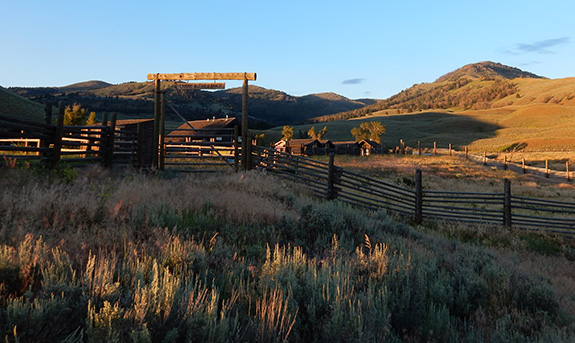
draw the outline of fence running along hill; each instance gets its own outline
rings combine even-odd
[[[317,195],[329,199],[335,199],[356,206],[372,210],[382,209],[394,214],[410,218],[418,224],[426,220],[449,220],[473,223],[481,223],[515,228],[543,230],[568,235],[575,235],[575,203],[563,202],[515,196],[511,194],[511,183],[506,179],[501,193],[473,193],[423,190],[422,175],[420,171],[416,172],[415,185],[414,189],[403,188],[383,181],[348,171],[334,165],[334,154],[330,155],[330,161],[326,163],[299,156],[295,156],[267,148],[257,146],[252,148],[252,161],[255,168],[266,171],[307,186]]]
[[[382,209],[420,223],[426,220],[451,220],[519,228],[545,230],[568,235],[575,235],[575,203],[514,196],[511,192],[511,183],[506,179],[501,193],[470,193],[424,190],[420,170],[416,174],[414,189],[408,189],[357,173],[350,172],[334,165],[334,155],[330,154],[328,163],[280,152],[276,150],[247,144],[246,165],[273,173],[285,178],[305,185],[317,195],[327,199],[335,199],[359,207],[372,210]],[[0,154],[8,161],[24,161],[32,164],[54,168],[61,160],[76,165],[100,163],[108,167],[115,165],[127,165],[147,170],[154,149],[145,143],[144,125],[117,128],[115,117],[108,124],[106,119],[102,125],[88,126],[63,126],[63,115],[59,115],[57,125],[35,123],[9,117],[0,116]],[[164,142],[160,151],[162,169],[166,165],[177,171],[207,171],[219,166],[219,171],[233,169],[238,170],[240,154],[238,142],[238,128],[224,132],[220,132],[214,137],[204,137],[201,142]],[[217,139],[229,141],[224,144]],[[200,130],[192,129],[198,135]]]

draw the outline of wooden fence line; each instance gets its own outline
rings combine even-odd
[[[406,147],[404,141],[400,139],[400,146],[392,151],[396,152],[400,151],[405,154],[409,151],[412,153],[422,155],[426,153],[433,156],[440,155],[443,150],[447,156],[464,156],[465,160],[474,160],[478,162],[482,162],[485,167],[490,161],[485,150],[482,155],[474,155],[470,153],[468,147],[465,147],[464,151],[458,151],[453,148],[452,144],[448,144],[448,148],[438,148],[437,143],[434,142],[433,148],[423,148],[420,141],[418,141],[418,147],[414,148]],[[544,167],[527,166],[527,160],[523,157],[520,163],[512,162],[508,160],[508,156],[504,154],[504,160],[500,162],[496,160],[491,161],[505,170],[512,166],[516,170],[520,170],[523,174],[527,174],[530,170],[541,174],[548,178],[552,175],[555,175],[559,177],[563,174],[567,181],[572,181],[573,179],[569,161],[565,161],[565,170],[554,170],[549,167],[549,160],[540,161],[544,164]]]
[[[415,182],[415,189],[408,189],[345,170],[334,165],[334,154],[330,155],[329,164],[259,146],[253,146],[253,166],[257,169],[266,171],[308,187],[315,195],[328,199],[335,199],[351,205],[371,210],[383,209],[391,213],[409,217],[416,223],[420,224],[427,220],[447,220],[472,223],[479,223],[524,229],[537,229],[569,235],[575,235],[575,203],[564,202],[541,199],[513,196],[511,190],[511,182],[505,179],[502,193],[453,192],[447,191],[428,191],[423,188],[421,171],[416,171]]]

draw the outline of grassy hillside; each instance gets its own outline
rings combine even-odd
[[[81,170],[72,183],[64,184],[58,172],[43,178],[27,170],[9,170],[0,168],[0,209],[3,220],[0,229],[0,334],[6,341],[33,342],[69,341],[178,342],[563,342],[575,340],[574,266],[573,242],[550,236],[447,224],[414,227],[398,222],[381,212],[364,212],[333,202],[318,201],[309,197],[304,189],[260,173],[189,176],[128,174],[114,175],[99,169]]]
[[[0,87],[0,115],[9,116],[27,120],[43,122],[45,117],[44,107],[41,103],[34,102],[12,92],[4,88]]]
[[[474,153],[489,152],[493,153],[510,152],[530,153],[539,152],[573,152],[575,148],[575,78],[551,79],[528,77],[511,79],[497,78],[491,73],[481,79],[477,74],[469,75],[469,69],[461,68],[465,73],[460,72],[448,74],[435,83],[417,85],[388,99],[358,110],[320,118],[313,126],[329,128],[326,138],[333,140],[353,140],[350,130],[365,121],[379,121],[388,128],[383,140],[388,147],[396,147],[402,138],[409,146],[417,146],[418,141],[430,148],[435,141],[441,148],[451,144],[460,149],[466,146]],[[268,131],[269,140],[279,139],[281,128]],[[306,132],[312,125],[295,126],[295,132]],[[514,69],[506,70],[508,75],[516,75]],[[429,107],[440,107],[434,110],[423,109]],[[337,118],[342,118],[336,121],[328,121]]]
[[[527,105],[543,103],[558,104],[570,106],[575,105],[575,78],[551,80],[511,67],[491,62],[482,62],[468,65],[438,78],[435,82],[418,84],[391,97],[360,109],[315,118],[315,122],[321,122],[357,118],[384,111],[389,114],[412,113],[410,112],[437,110],[445,111],[449,110],[457,112],[471,110],[492,109],[505,106],[516,105]]]

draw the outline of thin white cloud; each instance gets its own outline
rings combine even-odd
[[[351,85],[360,84],[367,80],[363,78],[353,78],[355,79],[351,79],[345,80],[342,82],[342,84],[347,85]]]
[[[539,41],[532,43],[520,43],[516,45],[513,49],[506,50],[507,53],[516,55],[521,54],[533,53],[542,54],[552,54],[556,52],[552,48],[562,45],[570,44],[571,38],[569,37],[559,37],[561,38],[556,38]]]

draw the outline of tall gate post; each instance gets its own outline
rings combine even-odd
[[[161,104],[160,109],[159,132],[159,161],[158,166],[160,170],[164,170],[165,162],[165,103],[166,105],[165,91],[161,91],[161,95],[160,100]]]
[[[160,117],[160,87],[161,85],[159,77],[156,74],[155,82],[154,101],[155,105],[154,110],[154,124],[153,151],[152,168],[158,168],[159,146]]]
[[[250,140],[249,142],[248,131],[248,81],[246,76],[243,81],[242,104],[242,120],[241,124],[242,136],[242,170],[249,170],[248,149],[248,144],[252,145]]]
[[[421,224],[423,217],[423,202],[422,171],[417,168],[415,178],[415,220],[416,224]]]

